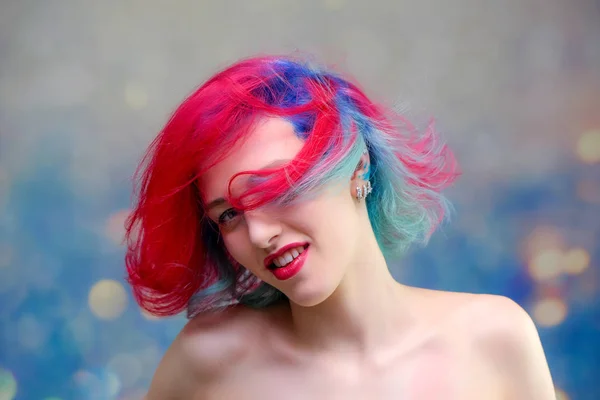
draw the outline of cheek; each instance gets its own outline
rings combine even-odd
[[[335,253],[352,245],[351,237],[356,236],[356,229],[357,214],[354,204],[341,196],[326,197],[307,204],[303,207],[299,207],[294,213],[297,227],[306,234],[316,241],[316,245],[322,246],[324,251]]]
[[[236,262],[260,278],[264,280],[265,278],[264,274],[265,272],[261,265],[257,264],[258,262],[255,256],[256,251],[247,236],[248,235],[241,232],[233,232],[223,236],[223,243],[230,257]]]
[[[249,258],[252,253],[251,252],[249,241],[244,239],[243,235],[237,232],[222,234],[222,236],[224,245],[230,257],[240,264],[246,267],[250,266],[249,265]]]

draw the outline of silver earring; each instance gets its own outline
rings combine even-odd
[[[363,199],[363,191],[361,187],[357,186],[356,189],[357,194],[357,198],[359,201]]]
[[[370,181],[367,181],[366,188],[366,192],[365,197],[371,193],[372,191],[372,186]]]
[[[359,201],[366,198],[372,191],[372,186],[370,181],[367,181],[367,183],[361,187],[359,186],[356,187],[357,194],[357,198]]]

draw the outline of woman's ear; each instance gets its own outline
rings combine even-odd
[[[371,164],[369,155],[366,150],[361,157],[359,162],[352,176],[350,183],[350,192],[352,196],[356,198],[359,202],[370,194],[372,189],[372,185],[370,181]]]
[[[370,159],[368,152],[367,152],[362,155],[358,164],[352,176],[351,181],[368,181],[370,177],[370,172],[371,168]]]

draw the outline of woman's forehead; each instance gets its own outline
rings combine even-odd
[[[209,201],[214,197],[222,197],[226,192],[228,183],[235,174],[246,171],[268,168],[283,164],[283,160],[292,160],[301,149],[304,143],[297,135],[292,124],[282,118],[269,118],[261,121],[241,140],[234,146],[226,157],[203,174],[198,181],[205,201]]]

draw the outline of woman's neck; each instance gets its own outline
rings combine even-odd
[[[365,355],[387,348],[397,340],[399,332],[408,328],[412,319],[406,299],[407,288],[396,282],[390,274],[385,260],[374,237],[362,242],[360,255],[347,272],[339,285],[332,295],[323,302],[313,307],[304,307],[290,303],[291,328],[294,335],[302,345],[320,352],[347,353]]]

